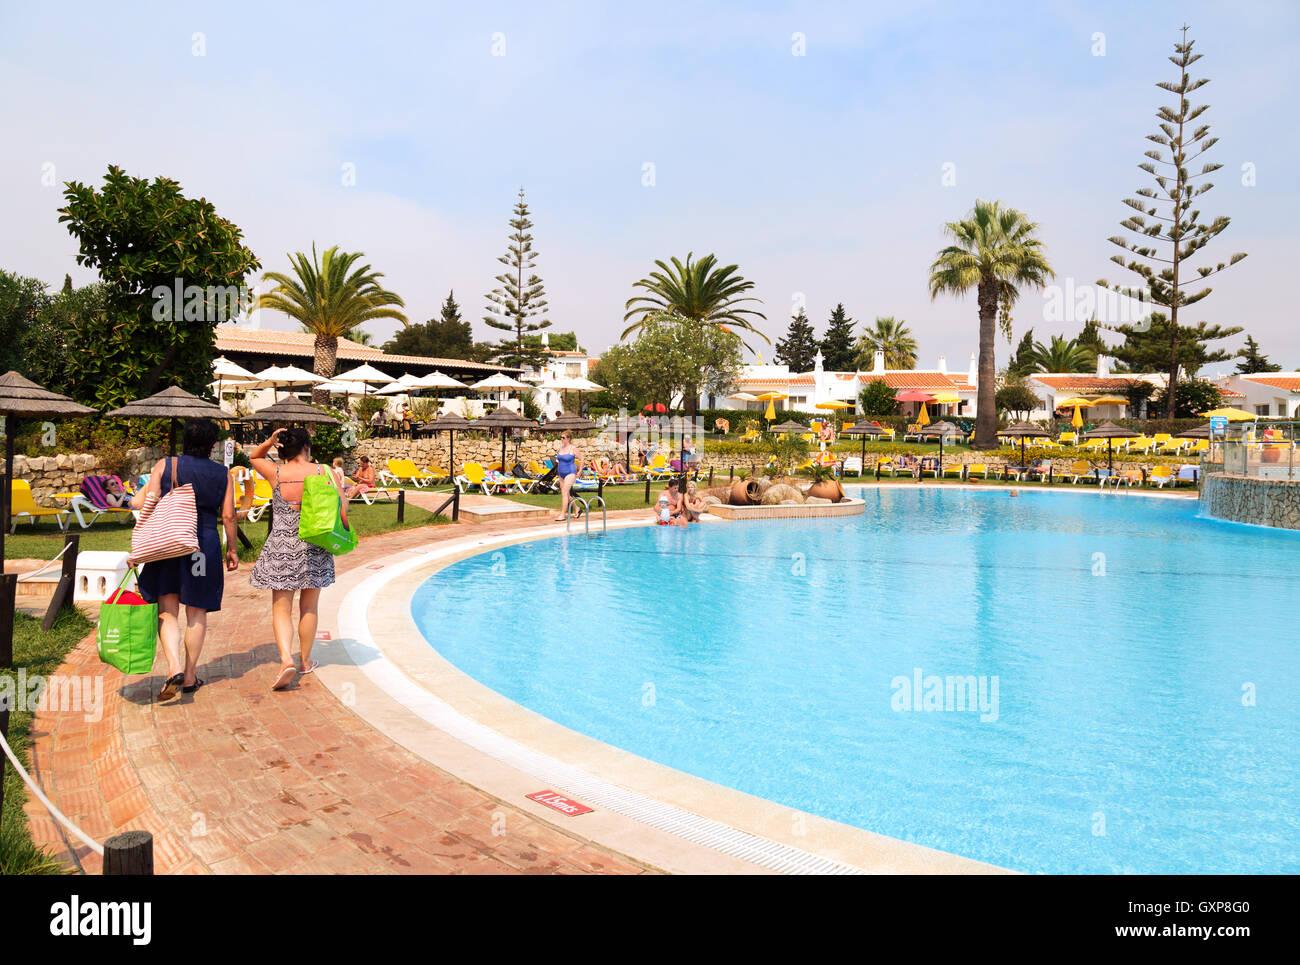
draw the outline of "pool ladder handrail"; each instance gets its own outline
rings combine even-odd
[[[579,512],[583,515],[585,529],[584,535],[591,536],[590,528],[591,508],[593,503],[598,503],[602,513],[602,520],[601,533],[607,532],[607,509],[605,501],[602,496],[598,495],[588,498],[572,495],[566,515],[566,535],[569,531],[575,512]]]

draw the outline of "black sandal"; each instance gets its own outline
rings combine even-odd
[[[192,694],[205,684],[205,681],[201,678],[196,678],[195,684],[182,687],[182,692],[186,694]]]
[[[158,701],[169,701],[176,697],[178,693],[178,687],[183,687],[183,673],[174,675],[166,680],[158,695]]]

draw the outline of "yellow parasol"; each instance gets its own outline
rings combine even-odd
[[[921,426],[926,426],[930,424],[930,420],[925,403],[922,402],[917,416],[916,423]]]
[[[960,397],[956,392],[943,390],[931,393],[935,402],[943,404],[954,404],[961,401]]]
[[[1076,430],[1082,428],[1084,421],[1081,414],[1081,406],[1075,404],[1072,418],[1070,423]]]
[[[839,401],[818,403],[814,408],[824,410],[836,410],[854,408],[851,404]]]
[[[1215,409],[1201,413],[1201,416],[1209,418],[1222,417],[1232,421],[1256,420],[1257,416],[1240,409],[1229,407]]]
[[[1129,401],[1127,398],[1114,395],[1106,395],[1090,401],[1093,406],[1102,405],[1120,405],[1129,406]]]
[[[767,408],[764,417],[766,421],[774,421],[776,417],[775,400],[769,400]]]

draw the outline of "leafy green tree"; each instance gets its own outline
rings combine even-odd
[[[993,400],[998,410],[1013,413],[1018,421],[1023,421],[1030,412],[1043,404],[1030,387],[1020,378],[1008,373],[1001,388],[997,389]]]
[[[979,325],[979,350],[976,428],[973,449],[996,448],[995,327],[1002,304],[1005,323],[1009,321],[1009,308],[1018,298],[1021,287],[1041,288],[1054,273],[1046,259],[1044,244],[1035,236],[1039,226],[1016,209],[1003,207],[1000,202],[977,200],[971,214],[964,220],[948,223],[944,228],[953,243],[941,250],[931,267],[930,288],[932,299],[943,293],[961,297],[973,290],[977,293]],[[1004,333],[1010,338],[1010,331],[1004,323]]]
[[[895,412],[897,405],[895,397],[895,390],[889,387],[883,379],[874,379],[867,382],[859,394],[859,407],[865,416],[876,418],[891,415]]]
[[[102,190],[76,182],[67,182],[59,220],[79,242],[78,264],[96,269],[106,288],[108,325],[69,357],[69,380],[79,401],[108,408],[155,392],[164,383],[176,384],[196,394],[207,395],[215,349],[215,325],[235,318],[246,306],[243,287],[246,276],[261,266],[251,250],[242,244],[242,233],[236,225],[218,215],[211,202],[186,198],[175,180],[159,177],[151,181],[127,176],[119,167],[109,166]],[[184,302],[178,305],[174,294],[180,288]]]
[[[865,328],[858,346],[858,369],[870,370],[876,351],[884,352],[885,368],[908,370],[915,369],[917,357],[917,343],[905,321],[886,316],[876,318],[872,327]]]
[[[1086,321],[1076,341],[1078,345],[1089,351],[1095,361],[1098,356],[1111,355],[1110,351],[1100,333],[1101,326],[1097,320],[1094,318]]]
[[[777,341],[774,356],[776,363],[789,365],[790,370],[797,373],[806,372],[814,368],[818,345],[813,329],[802,307],[797,314],[791,318],[785,338]]]
[[[81,352],[92,351],[104,341],[114,324],[109,302],[110,297],[107,285],[96,283],[75,290],[66,285],[55,295],[47,299],[24,341],[23,372],[30,378],[48,389],[77,398],[94,399],[96,387],[83,381],[87,368],[75,358]]]
[[[1181,349],[1185,341],[1212,339],[1239,333],[1241,329],[1205,325],[1189,326],[1179,323],[1179,310],[1202,301],[1213,289],[1200,283],[1245,258],[1246,253],[1234,253],[1226,262],[1193,264],[1197,254],[1228,227],[1231,219],[1223,216],[1204,222],[1195,200],[1213,188],[1212,181],[1197,182],[1223,166],[1217,163],[1203,163],[1200,172],[1190,173],[1189,164],[1204,155],[1219,139],[1209,136],[1209,124],[1195,123],[1210,105],[1192,106],[1189,95],[1209,82],[1205,79],[1192,80],[1187,71],[1202,55],[1192,53],[1194,42],[1187,40],[1187,27],[1182,28],[1183,41],[1174,45],[1175,55],[1168,59],[1178,68],[1178,80],[1155,85],[1174,96],[1175,106],[1160,105],[1156,113],[1159,131],[1146,138],[1166,151],[1149,149],[1139,167],[1153,178],[1157,188],[1142,187],[1123,202],[1135,212],[1119,224],[1135,237],[1115,236],[1108,239],[1126,253],[1110,259],[1143,279],[1140,287],[1113,285],[1101,278],[1097,285],[1132,298],[1148,301],[1167,310],[1168,322],[1161,330],[1165,350],[1163,368],[1168,374],[1167,385],[1175,390],[1182,365]],[[1177,391],[1165,393],[1166,418],[1174,418]]]
[[[470,323],[462,319],[459,307],[454,298],[454,292],[450,292],[442,306],[440,317],[408,325],[394,333],[393,337],[383,344],[383,350],[389,354],[410,355],[483,362],[497,351],[494,344],[474,341]]]
[[[1222,397],[1218,387],[1212,383],[1204,380],[1191,378],[1183,380],[1176,384],[1172,418],[1193,418],[1222,405]],[[1153,403],[1157,409],[1162,408],[1169,412],[1167,390],[1162,388],[1155,396]]]
[[[541,367],[544,357],[539,343],[535,345],[527,343],[526,336],[549,327],[551,323],[545,316],[547,303],[544,285],[540,276],[532,272],[537,255],[532,246],[533,238],[529,230],[534,226],[528,216],[529,210],[521,187],[510,224],[512,229],[506,254],[497,259],[508,269],[496,277],[499,286],[487,295],[489,314],[483,318],[487,326],[509,333],[499,341],[497,359],[505,365]]]
[[[50,300],[45,284],[37,279],[19,276],[0,269],[0,374],[15,369],[25,372],[24,359],[30,334]]]
[[[1267,356],[1262,353],[1252,336],[1248,334],[1246,338],[1246,344],[1238,355],[1243,361],[1239,362],[1236,367],[1238,373],[1245,374],[1275,372],[1281,371],[1281,365],[1270,362]]]
[[[579,351],[579,343],[575,332],[553,332],[547,333],[547,348],[552,351]],[[530,335],[525,337],[525,344],[539,348],[542,344],[542,335]]]
[[[1022,376],[1035,371],[1035,364],[1034,355],[1035,341],[1033,337],[1033,329],[1029,328],[1025,333],[1018,345],[1011,362],[1008,366],[1008,373]]]
[[[704,326],[663,313],[643,319],[636,338],[628,344],[614,346],[602,356],[592,376],[593,380],[603,385],[618,404],[635,412],[648,403],[658,403],[670,408],[679,396],[689,409],[692,393],[716,394],[726,390],[738,376],[741,368],[741,344],[738,336],[715,326]]]
[[[858,352],[855,342],[854,329],[855,321],[847,316],[843,303],[838,303],[831,314],[820,346],[823,357],[824,368],[831,371],[852,371],[857,366]]]
[[[303,251],[289,255],[293,273],[267,272],[263,278],[276,284],[271,291],[257,296],[256,307],[279,311],[294,319],[315,335],[313,372],[320,377],[332,378],[336,373],[338,340],[363,322],[381,318],[395,319],[406,325],[409,319],[397,308],[405,306],[400,296],[382,287],[378,281],[384,274],[374,271],[369,264],[356,266],[364,256],[361,252],[343,252],[335,245],[318,257],[313,243],[310,260]],[[328,402],[328,391],[313,387],[313,404],[324,407]]]
[[[1045,345],[1041,342],[1035,342],[1030,357],[1031,371],[1040,372],[1085,372],[1093,370],[1096,364],[1096,357],[1087,349],[1080,345],[1073,339],[1068,339],[1063,336],[1052,335],[1049,344]]]

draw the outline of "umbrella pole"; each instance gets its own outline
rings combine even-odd
[[[3,492],[0,492],[0,573],[3,573],[4,549],[5,538],[10,526],[10,515],[13,483],[14,445],[17,423],[17,417],[12,414],[5,414],[5,475]]]
[[[1113,471],[1113,440],[1108,436],[1108,470]]]
[[[176,456],[176,438],[177,420],[171,417],[169,424],[169,456],[173,457]]]

